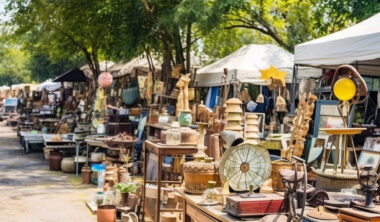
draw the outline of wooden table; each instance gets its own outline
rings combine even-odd
[[[171,212],[177,212],[183,210],[173,209],[161,209],[160,205],[161,199],[161,190],[162,184],[180,184],[182,181],[162,181],[162,164],[164,156],[183,155],[195,154],[198,150],[196,146],[173,145],[169,145],[158,143],[154,143],[146,139],[143,146],[144,158],[144,165],[143,163],[144,173],[143,205],[142,208],[144,212],[145,210],[145,202],[146,184],[148,183],[157,184],[156,214],[155,221],[160,221],[160,213],[164,211]],[[149,152],[154,154],[158,156],[157,167],[157,181],[153,181],[147,180],[147,153]],[[144,221],[145,211],[143,217],[143,221]]]
[[[183,197],[184,201],[183,208],[184,222],[190,222],[192,219],[197,221],[206,222],[215,222],[219,221],[226,222],[243,221],[240,219],[232,216],[227,213],[222,211],[224,206],[220,205],[214,206],[204,206],[197,204],[202,201],[202,195],[195,195],[184,192],[185,189],[182,187],[174,189],[178,194]],[[256,221],[262,218],[260,217],[247,220],[245,219],[244,221]]]
[[[320,130],[332,136],[333,136],[333,140],[331,144],[330,149],[324,149],[323,156],[323,160],[321,166],[322,172],[324,172],[326,167],[326,163],[330,156],[332,151],[332,147],[335,142],[335,153],[334,162],[333,175],[338,171],[339,159],[341,159],[340,164],[340,171],[343,175],[348,159],[348,152],[347,145],[349,141],[353,147],[354,152],[355,162],[357,165],[357,160],[356,151],[354,146],[353,135],[359,134],[367,128],[320,128]]]
[[[376,214],[353,208],[343,208],[339,209],[340,214],[339,215],[339,221],[342,222],[380,222],[380,214]]]

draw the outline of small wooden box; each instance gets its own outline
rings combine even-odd
[[[265,197],[255,198],[243,198],[239,196],[230,196],[226,198],[226,211],[230,214],[234,216],[240,217],[255,216],[259,216],[269,214],[280,213],[284,211],[284,198],[277,194],[265,194],[264,193]]]

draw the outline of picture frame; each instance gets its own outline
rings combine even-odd
[[[338,101],[336,100],[319,100],[316,102],[316,106],[314,122],[313,137],[318,138],[320,128],[342,128],[344,127],[344,123],[342,118],[338,110]],[[350,128],[352,124],[349,123]]]
[[[377,172],[380,162],[380,153],[366,150],[362,150],[358,160],[358,165],[359,169],[363,168],[365,166],[372,166],[374,170],[375,171]]]
[[[363,150],[376,152],[380,152],[380,138],[378,137],[366,137],[363,147]]]

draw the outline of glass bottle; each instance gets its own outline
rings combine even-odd
[[[105,190],[105,192],[103,198],[103,205],[115,205],[115,196],[114,191],[112,191],[109,187],[106,192]]]
[[[97,206],[99,206],[103,204],[104,198],[103,193],[102,191],[98,191],[94,198],[94,201]]]
[[[202,197],[204,205],[205,204],[211,205],[218,204],[219,204],[220,195],[221,195],[219,191],[215,188],[216,182],[217,181],[208,181],[208,188],[204,191]]]

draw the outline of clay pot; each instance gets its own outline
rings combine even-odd
[[[49,156],[49,170],[54,171],[61,171],[61,162],[63,158],[63,155],[59,153],[51,153]]]
[[[74,173],[75,171],[75,166],[74,157],[65,157],[67,158],[63,158],[61,164],[61,168],[63,172],[68,173]]]
[[[116,222],[116,207],[112,205],[105,205],[103,206],[98,206],[97,211],[97,222]]]
[[[82,167],[81,174],[82,172],[82,184],[90,184],[91,182],[91,168],[87,166],[83,166],[85,167]]]

